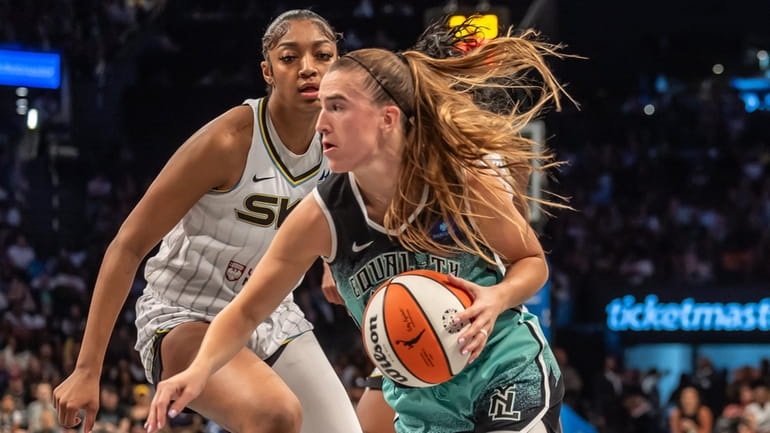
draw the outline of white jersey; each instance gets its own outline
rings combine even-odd
[[[191,320],[212,320],[240,291],[268,247],[286,216],[329,172],[318,134],[304,155],[293,154],[281,142],[267,114],[267,99],[245,100],[254,110],[254,131],[246,165],[240,180],[232,189],[224,191],[212,190],[201,198],[163,239],[157,254],[148,260],[145,270],[147,286],[137,305],[138,350],[142,353],[146,368],[152,351],[145,348],[158,329],[169,328]],[[259,326],[252,340],[254,350],[263,358],[273,353],[286,338],[312,329],[290,294],[268,320]]]

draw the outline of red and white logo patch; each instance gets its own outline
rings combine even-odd
[[[239,280],[242,276],[245,269],[245,265],[239,263],[231,260],[228,264],[226,271],[226,279],[229,281],[235,281]]]

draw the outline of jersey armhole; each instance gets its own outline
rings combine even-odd
[[[312,193],[314,198],[319,206],[325,217],[329,226],[331,238],[331,251],[329,257],[321,256],[321,259],[328,263],[334,262],[337,250],[337,234],[335,224],[331,214],[319,192],[317,186]]]

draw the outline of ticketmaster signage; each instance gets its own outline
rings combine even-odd
[[[770,331],[770,298],[764,298],[756,302],[742,304],[738,303],[713,303],[697,302],[692,298],[687,298],[678,303],[661,303],[656,295],[647,295],[642,302],[638,302],[634,296],[628,295],[614,299],[606,306],[607,326],[615,331]]]

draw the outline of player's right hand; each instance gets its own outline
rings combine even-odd
[[[99,408],[99,373],[78,368],[53,391],[53,405],[57,411],[59,424],[68,428],[76,427],[82,420],[79,413],[85,409],[85,418],[82,430],[86,433],[91,433],[95,422],[96,414]]]
[[[204,388],[207,379],[206,375],[199,372],[193,371],[189,368],[169,378],[158,383],[156,388],[156,392],[151,403],[146,425],[146,429],[147,433],[151,433],[164,428],[167,421],[167,416],[173,418],[183,410],[187,405],[191,401],[198,397]]]

